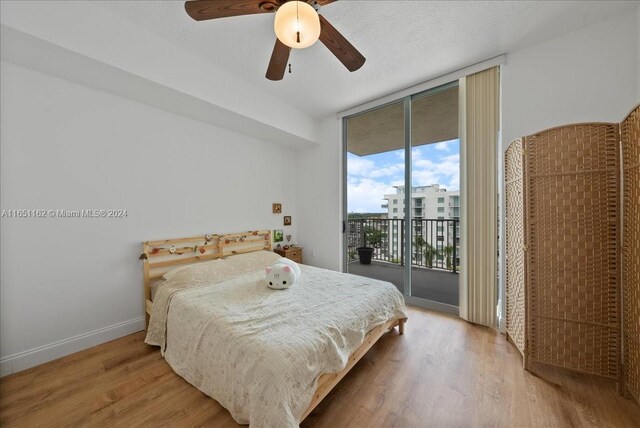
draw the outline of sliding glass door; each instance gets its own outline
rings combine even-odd
[[[345,245],[345,264],[347,272],[391,282],[412,302],[450,312],[457,312],[458,300],[459,244],[459,185],[458,90],[457,82],[399,100],[343,119],[346,210],[344,217]]]
[[[460,146],[458,136],[458,82],[411,96],[411,229],[412,255],[411,296],[454,307],[459,305],[459,273],[460,241],[459,217],[460,203]]]
[[[404,211],[401,193],[405,178],[405,157],[404,102],[401,100],[349,118],[344,121],[345,131],[347,212],[345,221],[346,231],[346,272],[391,282],[404,292],[404,242],[403,238],[404,224]]]

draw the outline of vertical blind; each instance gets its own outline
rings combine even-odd
[[[497,156],[499,125],[499,70],[497,66],[484,71],[460,78],[459,102],[461,155],[461,240],[466,244],[461,247],[462,264],[460,276],[460,316],[466,320],[475,323],[492,327],[496,327],[497,285]]]

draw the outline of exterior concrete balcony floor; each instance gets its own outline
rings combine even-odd
[[[412,294],[413,296],[455,306],[459,306],[459,274],[445,270],[420,267],[412,267]],[[404,266],[398,264],[383,262],[373,261],[368,265],[359,264],[359,260],[348,264],[348,273],[386,281],[390,282],[396,286],[400,291],[404,293]]]

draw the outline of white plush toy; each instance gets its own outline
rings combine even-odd
[[[279,290],[286,289],[293,285],[300,275],[300,268],[297,263],[285,258],[281,258],[273,266],[266,268],[266,281],[268,287]]]

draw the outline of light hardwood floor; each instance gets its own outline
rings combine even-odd
[[[517,351],[499,334],[489,329],[471,325],[454,317],[410,307],[405,336],[398,336],[397,330],[384,336],[303,423],[302,427],[625,427],[640,426],[640,407],[616,394],[615,386],[603,380],[548,369],[540,372],[541,378],[524,371]],[[215,402],[175,375],[161,357],[159,351],[144,344],[141,332],[90,349],[14,375],[0,379],[0,426],[188,426],[237,427],[229,413]]]

